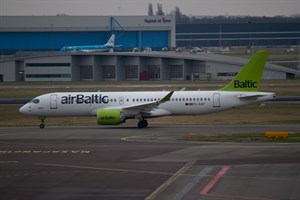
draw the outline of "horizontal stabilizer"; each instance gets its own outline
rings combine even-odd
[[[242,100],[254,100],[260,97],[263,97],[268,95],[258,94],[250,95],[246,95],[242,94],[244,95],[239,95],[238,98]]]

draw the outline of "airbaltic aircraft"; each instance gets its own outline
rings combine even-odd
[[[113,33],[112,35],[106,44],[102,45],[94,45],[76,46],[66,46],[61,48],[60,50],[61,52],[72,51],[76,52],[77,51],[90,52],[94,52],[98,51],[102,52],[106,51],[113,52],[113,48],[120,47],[120,45],[114,45],[115,41],[115,36]]]
[[[138,128],[144,128],[148,126],[147,118],[159,117],[173,115],[197,115],[222,111],[238,107],[244,106],[261,102],[275,98],[275,94],[266,92],[257,92],[259,87],[266,60],[268,56],[268,52],[264,51],[259,51],[254,55],[229,84],[219,90],[211,91],[180,91],[130,92],[64,92],[44,94],[35,98],[19,109],[21,113],[38,116],[41,121],[40,128],[44,128],[44,121],[47,116],[95,116],[99,125],[118,125],[125,122],[128,119],[138,119]]]

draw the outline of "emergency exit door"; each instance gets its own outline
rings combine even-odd
[[[220,107],[220,94],[218,93],[214,93],[213,96],[213,107]]]
[[[58,95],[54,94],[50,96],[50,109],[57,109],[57,96]]]

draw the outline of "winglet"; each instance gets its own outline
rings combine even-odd
[[[186,87],[184,87],[179,90],[180,91],[186,91]]]
[[[259,87],[262,75],[267,58],[270,52],[266,51],[258,51],[255,55],[254,54],[248,62],[248,63],[244,65],[244,66],[231,82],[224,87],[218,90],[221,91],[257,91]]]
[[[168,101],[170,101],[172,94],[173,96],[174,91],[170,91],[172,92],[169,92],[166,96],[161,99],[161,103]]]

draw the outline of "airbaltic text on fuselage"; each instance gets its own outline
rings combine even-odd
[[[234,83],[234,88],[257,88],[258,86],[257,82],[255,82],[251,80],[247,80],[243,81],[235,80]]]
[[[103,104],[101,103],[106,104],[109,102],[108,96],[103,96],[100,94],[85,95],[81,94],[74,95],[68,94],[70,95],[62,96],[61,99],[61,104]]]

